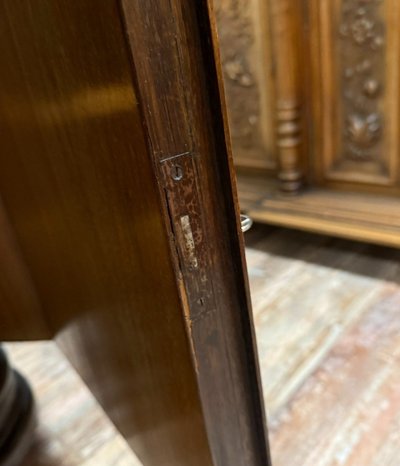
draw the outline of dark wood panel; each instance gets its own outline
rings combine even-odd
[[[215,465],[269,465],[257,364],[254,348],[253,329],[247,291],[243,285],[247,278],[244,267],[242,238],[238,230],[238,209],[232,198],[237,195],[232,185],[233,172],[227,145],[221,110],[221,99],[214,59],[207,1],[149,1],[144,3],[132,0],[123,0],[123,5],[130,44],[137,75],[137,84],[151,143],[153,157],[167,211],[171,221],[171,235],[175,238],[177,276],[183,276],[183,300],[187,302],[187,320],[189,337],[192,342],[205,418]]]
[[[13,340],[45,339],[50,338],[51,334],[44,317],[37,293],[33,284],[5,211],[2,202],[0,198],[0,323],[0,341]]]
[[[46,315],[58,337],[59,343],[145,465],[212,465],[188,340],[169,250],[168,239],[132,82],[131,70],[121,23],[118,1],[85,0],[80,2],[36,0],[23,2],[5,1],[0,4],[0,68],[8,71],[0,76],[0,126],[1,130],[0,189],[25,258],[37,286]]]

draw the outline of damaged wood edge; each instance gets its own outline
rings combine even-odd
[[[192,268],[197,269],[199,264],[196,253],[196,247],[191,226],[190,217],[188,214],[186,214],[180,217],[180,226],[183,232],[184,242],[184,246],[189,264]]]
[[[186,289],[184,281],[181,276],[177,281],[180,293],[180,299],[184,315],[186,331],[191,351],[191,355],[193,364],[197,375],[199,375],[199,368],[193,336],[193,322],[190,315],[190,306],[188,300]]]
[[[211,66],[215,79],[209,84],[213,87],[209,91],[213,97],[221,103],[214,117],[216,121],[217,133],[222,140],[226,155],[226,168],[229,174],[230,186],[229,186],[233,201],[230,206],[236,219],[237,233],[234,239],[238,250],[240,271],[244,279],[245,288],[244,303],[248,312],[241,312],[241,318],[247,335],[245,339],[247,350],[250,356],[248,359],[250,376],[253,380],[252,387],[252,399],[253,407],[258,413],[256,420],[259,440],[262,447],[263,460],[266,466],[271,466],[272,462],[270,455],[266,410],[265,409],[260,368],[258,356],[250,290],[245,253],[244,237],[241,233],[240,207],[238,197],[237,180],[234,165],[229,124],[226,101],[218,34],[213,0],[202,0],[205,5],[202,12],[205,25],[207,31],[208,41],[203,43],[206,48],[205,57],[212,55]]]
[[[169,221],[164,223],[169,241],[172,263],[176,273],[176,282],[178,287],[181,306],[183,313],[185,328],[191,355],[192,362],[197,376],[199,375],[199,365],[193,335],[193,324],[198,320],[191,317],[191,308],[188,296],[187,284],[184,278],[183,267],[183,258],[179,252],[179,239],[176,233],[176,226],[171,209],[171,191],[166,187],[165,178],[161,168],[162,163],[176,159],[182,156],[193,156],[193,152],[187,151],[186,152],[170,156],[164,157],[157,163],[154,156],[151,158],[155,171],[157,183],[160,194],[160,200],[162,205],[162,209],[166,212],[166,217]],[[190,217],[186,214],[181,218],[186,218],[189,223],[190,233],[192,243],[190,247],[192,253],[195,257],[195,245],[193,239],[193,235],[190,226]]]
[[[201,306],[204,306],[204,310],[193,316],[192,311],[193,302],[191,304],[188,294],[190,291],[190,283],[184,278],[185,274],[184,272],[188,267],[194,270],[198,269],[199,265],[197,257],[196,247],[191,226],[191,221],[190,214],[187,213],[174,218],[172,205],[174,192],[170,189],[168,189],[165,177],[165,173],[159,168],[164,162],[178,159],[180,157],[185,156],[194,157],[194,152],[187,151],[183,153],[165,157],[158,163],[153,159],[153,163],[155,166],[159,190],[161,194],[161,200],[169,221],[165,223],[170,245],[171,256],[176,273],[179,296],[182,308],[188,340],[190,347],[193,364],[197,375],[199,375],[199,365],[193,335],[193,325],[208,315],[216,311],[216,306],[212,299],[208,299],[208,306],[206,306],[206,299],[202,297],[199,298]],[[204,215],[201,215],[202,225],[204,222]],[[181,252],[186,250],[186,255]],[[194,174],[197,176],[197,169]],[[193,180],[197,183],[197,179]]]
[[[150,137],[149,151],[160,193],[162,208],[168,217],[164,224],[171,247],[171,261],[177,272],[178,293],[194,365],[196,369],[203,416],[212,454],[216,465],[269,464],[262,416],[263,412],[257,378],[254,373],[256,363],[252,342],[251,317],[247,315],[250,308],[246,290],[241,281],[244,264],[239,233],[240,219],[234,204],[235,200],[233,171],[221,114],[218,86],[206,0],[200,2],[177,0],[143,3],[131,0],[123,0],[125,7],[123,18],[127,26],[128,43],[133,60],[132,67],[139,67],[142,86],[135,82],[145,129]],[[220,204],[233,230],[235,216],[237,232],[229,231],[228,245],[218,256],[221,260],[229,258],[232,250],[234,262],[231,267],[240,275],[226,281],[224,292],[213,286],[214,274],[218,278],[221,274],[212,256],[207,258],[207,237],[213,240],[218,232],[228,226],[221,219],[210,235],[206,214]],[[165,166],[181,157],[183,162],[192,146],[194,150],[209,148],[216,158],[206,157],[207,166],[201,166],[198,158],[190,157],[193,163],[184,188],[173,183]],[[205,169],[212,171],[212,181],[216,194],[211,207],[203,205],[206,190],[209,186],[199,173],[204,175]],[[229,333],[214,316],[209,322],[199,322],[224,307],[223,299],[230,307],[224,313]],[[207,340],[216,335],[221,339],[212,350],[216,359],[212,365],[206,350]],[[229,396],[210,397],[210,386],[218,390],[224,382]],[[194,274],[187,265],[185,249],[199,263]],[[238,414],[234,423],[224,424],[221,420],[229,417],[233,410]],[[188,103],[184,87],[198,89]],[[230,447],[226,439],[227,430],[237,445]],[[189,219],[190,231],[186,228],[186,238],[181,219]],[[188,125],[193,113],[192,106],[196,107],[196,121]],[[181,198],[182,190],[194,194],[188,199]],[[213,109],[217,113],[204,121],[204,113],[212,113]],[[200,71],[193,83],[193,66]],[[129,28],[129,19],[140,26],[136,28]],[[190,236],[193,236],[197,250],[192,248]],[[188,20],[195,30],[186,31]],[[208,72],[213,83],[207,83],[205,78]],[[175,180],[179,182],[182,178],[178,169]],[[227,189],[219,183],[227,179]],[[171,22],[166,23],[164,19],[171,16]],[[201,300],[205,289],[206,302]],[[238,388],[231,382],[238,379]],[[181,90],[177,83],[185,85]],[[218,168],[223,170],[218,177]]]
[[[168,190],[164,187],[163,183],[159,181],[159,176],[157,176],[157,184],[159,189],[160,195],[160,199],[163,209],[166,213],[165,218],[168,218],[169,222],[165,222],[165,227],[168,237],[170,246],[171,256],[174,268],[178,278],[178,283],[183,280],[183,272],[180,255],[178,251],[177,238],[175,232],[173,219],[172,214],[170,209],[169,196]]]
[[[169,222],[165,222],[165,228],[168,236],[172,261],[176,274],[176,280],[179,291],[179,298],[182,308],[183,313],[187,338],[189,343],[192,362],[197,375],[199,374],[198,360],[197,360],[194,341],[192,332],[193,330],[192,326],[193,324],[190,314],[190,305],[188,299],[185,283],[183,276],[180,256],[178,252],[177,239],[174,230],[174,225],[170,209],[168,197],[168,192],[159,179],[158,171],[156,171],[158,184],[162,207],[165,211]],[[155,165],[154,160],[153,163]]]
[[[201,184],[199,182],[199,176],[197,166],[201,159],[192,151],[176,154],[172,154],[162,158],[159,164],[161,180],[166,193],[166,200],[170,217],[170,223],[179,260],[181,272],[184,278],[192,323],[209,314],[210,309],[217,307],[212,274],[213,263],[207,246],[209,237],[205,220],[207,215],[204,209]]]

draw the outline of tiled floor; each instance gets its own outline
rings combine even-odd
[[[265,398],[269,417],[271,444],[274,466],[399,466],[400,448],[400,251],[292,231],[256,226],[247,236],[247,254]],[[30,379],[37,395],[40,423],[36,443],[24,466],[77,466],[136,466],[140,464],[111,424],[78,376],[52,342],[7,345],[12,360]]]

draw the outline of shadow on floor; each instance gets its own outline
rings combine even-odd
[[[306,262],[337,269],[356,274],[378,279],[382,279],[400,284],[400,250],[394,248],[376,245],[295,230],[273,227],[267,225],[255,224],[251,230],[245,234],[245,242],[247,247],[273,255]]]
[[[39,430],[35,432],[31,447],[24,460],[20,466],[77,466],[77,463],[66,462],[61,450],[58,454],[56,451],[50,451],[48,447],[49,443],[50,443],[45,433],[44,433]]]

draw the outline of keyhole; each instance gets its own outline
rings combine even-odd
[[[181,166],[179,165],[173,165],[172,168],[171,172],[172,178],[176,181],[180,181],[183,177],[183,170]]]

